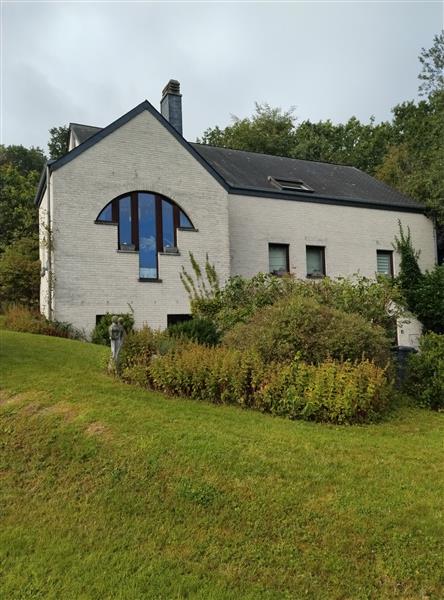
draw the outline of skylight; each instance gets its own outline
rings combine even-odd
[[[309,186],[301,180],[293,180],[285,179],[269,176],[268,179],[272,184],[276,186],[283,191],[290,191],[311,192],[315,191]]]

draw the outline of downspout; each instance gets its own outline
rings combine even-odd
[[[48,220],[47,235],[48,239],[47,243],[48,259],[48,316],[49,320],[52,320],[53,314],[52,302],[53,290],[52,255],[52,244],[53,242],[52,237],[51,214],[51,196],[50,191],[51,187],[50,182],[50,168],[48,164],[46,167],[47,193],[47,197],[48,209],[47,207]]]

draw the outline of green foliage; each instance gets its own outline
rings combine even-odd
[[[419,285],[415,291],[415,311],[419,319],[423,324],[427,330],[440,334],[444,334],[444,265],[437,266],[431,271],[426,271],[423,275]]]
[[[28,149],[21,145],[12,145],[8,146],[0,145],[0,166],[7,164],[14,166],[20,174],[25,176],[32,171],[41,172],[46,162],[46,158],[42,149],[38,147],[32,147]]]
[[[219,278],[214,264],[209,263],[208,253],[206,259],[203,271],[190,250],[189,256],[193,275],[189,274],[183,266],[180,275],[181,281],[190,298],[191,302],[203,299],[214,298],[220,289],[219,284]]]
[[[176,343],[175,339],[170,339],[167,333],[153,330],[145,325],[142,329],[135,331],[131,331],[126,338],[122,349],[120,358],[121,374],[123,380],[146,388],[150,382],[149,368],[152,357],[157,354],[162,354],[169,351]]]
[[[395,236],[395,241],[394,246],[396,250],[400,255],[400,271],[397,280],[400,287],[405,297],[409,310],[416,313],[416,298],[415,300],[416,288],[420,285],[422,278],[422,274],[418,263],[419,253],[414,249],[412,244],[410,228],[407,228],[407,233],[405,233],[400,221],[399,226],[400,233],[399,238]]]
[[[419,88],[420,95],[429,95],[434,92],[444,89],[444,30],[441,33],[434,36],[433,40],[433,44],[431,48],[427,50],[423,47],[419,59],[422,66],[422,71],[418,77],[422,82]]]
[[[91,337],[91,341],[96,344],[110,345],[108,329],[112,322],[112,318],[115,313],[106,313],[100,320],[95,327],[92,332]],[[134,323],[134,319],[132,314],[126,313],[123,313],[115,315],[123,318],[123,326],[127,334],[132,330]]]
[[[212,346],[217,345],[220,340],[220,335],[213,321],[201,318],[195,318],[193,319],[177,323],[168,327],[168,332],[171,337],[189,339],[201,344]]]
[[[35,191],[39,178],[37,171],[31,171],[26,174],[22,174],[19,168],[9,163],[5,163],[0,166],[0,252],[13,242],[22,238],[36,236],[38,231],[38,223],[37,210],[34,204]]]
[[[59,158],[68,152],[69,144],[69,126],[60,126],[58,127],[54,127],[49,130],[50,135],[50,139],[48,143],[48,148],[51,159],[55,160]]]
[[[444,335],[440,335],[433,333],[423,335],[420,341],[420,352],[409,357],[408,368],[408,374],[406,382],[406,391],[422,406],[437,410],[444,410]]]
[[[189,342],[182,345],[178,344],[173,350],[162,356],[158,356],[152,359],[149,369],[150,382],[152,387],[168,394],[180,396],[187,396],[200,400],[216,403],[237,404],[247,406],[252,403],[254,394],[262,380],[265,367],[263,363],[255,353],[238,351],[220,347],[208,347]]]
[[[297,354],[306,362],[318,364],[330,358],[341,360],[359,360],[365,357],[375,360],[378,365],[385,366],[390,360],[390,342],[382,328],[367,322],[360,315],[346,312],[321,304],[314,299],[294,295],[283,299],[270,306],[257,310],[247,323],[239,323],[224,335],[223,345],[241,350],[251,349],[257,352],[264,361],[289,362]]]
[[[384,369],[379,368],[369,361],[353,364],[349,362],[340,363],[329,360],[316,366],[303,363],[298,359],[288,365],[281,366],[275,371],[270,380],[261,390],[256,400],[258,408],[276,415],[288,417],[292,419],[301,419],[337,423],[337,424],[370,422],[376,420],[387,407],[389,403],[391,389],[387,382]]]
[[[5,319],[4,324],[5,328],[15,331],[65,338],[81,340],[85,339],[84,333],[74,327],[69,323],[47,319],[37,311],[20,305],[11,305],[5,309]]]
[[[255,112],[251,118],[240,119],[233,116],[233,124],[222,130],[217,126],[206,130],[199,142],[210,145],[281,156],[291,156],[295,135],[295,119],[292,108],[287,111],[264,104],[255,103]]]
[[[35,237],[18,240],[9,245],[0,256],[0,305],[5,305],[11,303],[25,305],[31,307],[37,307],[39,302],[40,267],[38,241]]]

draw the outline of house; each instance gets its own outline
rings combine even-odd
[[[391,247],[400,222],[411,229],[414,246],[421,250],[420,261],[422,269],[432,268],[436,261],[436,244],[433,223],[424,215],[424,207],[354,167],[302,160],[220,148],[188,142],[182,136],[182,99],[178,82],[171,80],[163,91],[160,113],[146,100],[105,128],[71,123],[69,153],[48,164],[42,176],[36,198],[39,209],[42,272],[41,287],[41,310],[47,317],[69,322],[90,332],[102,314],[134,311],[136,326],[148,325],[162,328],[189,315],[189,299],[179,277],[182,266],[190,271],[189,252],[203,265],[207,252],[222,281],[235,273],[249,277],[259,272],[291,273],[298,277],[347,276],[357,273],[373,278],[376,272],[392,275],[398,272],[399,258]]]

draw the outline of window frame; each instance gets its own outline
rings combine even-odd
[[[153,196],[155,201],[156,227],[156,244],[157,278],[138,278],[139,281],[161,281],[159,277],[159,254],[165,253],[165,249],[163,241],[162,201],[165,201],[172,205],[173,213],[174,247],[177,251],[177,230],[190,231],[197,231],[187,213],[172,199],[157,193],[151,191],[141,190],[135,190],[123,193],[116,197],[105,205],[100,211],[94,223],[101,225],[112,225],[117,226],[117,251],[123,253],[140,253],[139,234],[139,194],[147,194]],[[121,247],[120,240],[120,230],[119,203],[121,199],[126,197],[130,197],[131,231],[132,245],[135,248],[128,249]],[[98,218],[102,213],[111,203],[112,209],[112,221],[106,221]],[[180,215],[182,212],[190,224],[190,227],[180,227]],[[167,253],[174,255],[171,251]]]
[[[314,189],[312,188],[302,180],[298,179],[290,180],[292,179],[286,179],[274,176],[269,176],[268,179],[271,183],[283,191],[290,192],[304,192],[313,193]]]
[[[376,252],[376,271],[377,275],[381,275],[393,279],[394,277],[394,269],[393,250],[377,249]],[[390,272],[389,274],[379,272],[378,269],[378,255],[387,255],[389,256],[389,260]]]
[[[269,273],[275,276],[281,277],[290,274],[290,266],[289,247],[289,243],[282,243],[268,242],[268,262],[270,263],[270,251],[271,247],[283,249],[285,250],[286,268],[285,272],[276,272],[270,271],[270,264],[268,270]]]
[[[306,267],[306,278],[311,279],[321,279],[326,277],[326,259],[325,255],[326,247],[318,245],[306,245],[305,249]],[[308,267],[307,262],[308,254],[308,250],[320,250],[321,256],[322,274],[318,275],[308,273]]]

